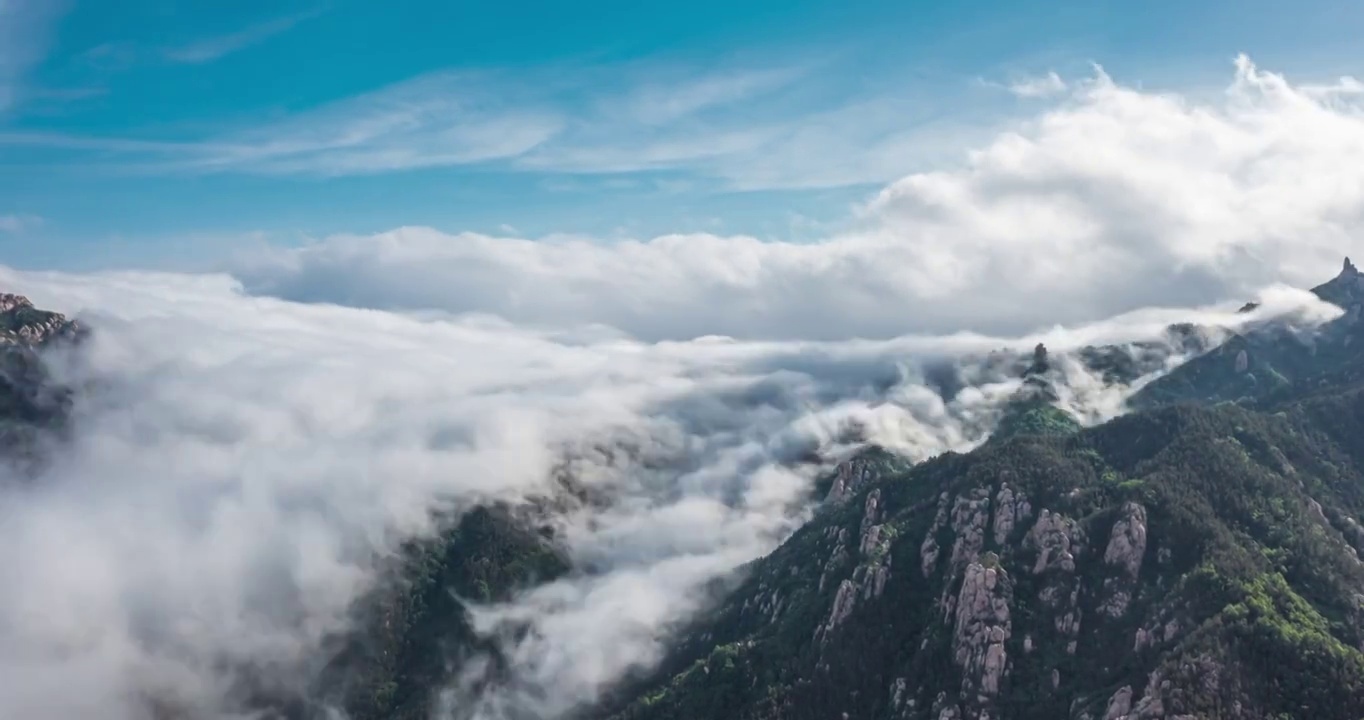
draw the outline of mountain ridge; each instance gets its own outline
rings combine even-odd
[[[1339,276],[1312,291],[1346,311],[1304,344],[1302,336],[1270,327],[1239,333],[1138,391],[1134,412],[1085,430],[1045,416],[1052,406],[1044,384],[1022,399],[1018,419],[1042,412],[1041,422],[1022,422],[968,454],[948,453],[908,469],[866,477],[844,505],[816,515],[776,552],[750,566],[748,580],[710,617],[693,626],[655,674],[636,680],[610,702],[616,720],[667,718],[897,718],[952,719],[1351,718],[1364,703],[1364,445],[1360,444],[1364,386],[1346,387],[1363,360],[1354,352],[1364,281],[1348,259]],[[1278,366],[1297,371],[1290,380],[1256,381]],[[1038,347],[1028,377],[1045,375],[1045,351]]]
[[[1349,718],[1364,702],[1364,425],[1364,278],[1347,258],[1339,275],[1312,291],[1344,313],[1311,332],[1271,320],[1250,322],[1221,340],[1193,324],[1171,325],[1162,340],[1049,352],[1045,345],[991,355],[989,376],[1018,382],[987,440],[966,452],[949,451],[917,462],[871,443],[841,459],[813,456],[797,462],[833,464],[814,484],[812,517],[772,552],[714,584],[711,606],[672,634],[660,663],[621,680],[598,702],[570,714],[576,719],[649,720],[656,718],[882,718],[898,720],[1239,718]],[[527,504],[491,503],[436,518],[437,534],[407,542],[354,612],[356,627],[330,640],[305,688],[250,674],[230,711],[270,718],[425,719],[438,710],[443,718],[539,718],[532,710],[483,707],[477,699],[515,682],[500,638],[474,626],[473,611],[579,571],[554,533],[553,516],[602,501],[566,472]],[[45,361],[88,337],[84,324],[33,307],[23,296],[0,294],[0,419],[8,458],[38,458],[67,432],[81,389],[66,386]],[[1134,411],[1090,427],[1062,408],[1068,362],[1112,386],[1157,376],[1128,399]],[[946,372],[935,390],[947,400],[970,384]],[[188,712],[158,705],[158,720],[198,719]],[[1162,374],[1173,358],[1193,357]]]

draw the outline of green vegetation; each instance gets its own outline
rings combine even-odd
[[[1001,421],[993,436],[997,441],[1019,435],[1064,436],[1080,430],[1081,426],[1076,420],[1062,410],[1048,403],[1032,402],[1022,407],[1012,408]]]
[[[350,638],[322,677],[322,687],[346,689],[338,702],[347,709],[352,720],[427,720],[433,691],[442,687],[448,675],[448,663],[480,653],[497,658],[497,647],[476,637],[467,620],[461,597],[482,602],[507,599],[514,589],[559,576],[568,569],[566,561],[547,541],[504,510],[480,508],[467,513],[437,542],[409,545],[394,572],[395,579],[388,590],[370,599],[365,632]]]
[[[992,707],[992,717],[1045,720],[1086,712],[1101,718],[1112,695],[1125,685],[1138,703],[1154,675],[1165,716],[1356,719],[1364,700],[1364,572],[1357,553],[1364,531],[1355,531],[1364,507],[1364,387],[1275,404],[1271,413],[1229,402],[1210,407],[1183,405],[1134,414],[1089,430],[1060,432],[1037,407],[1018,414],[1013,433],[966,455],[949,454],[911,469],[881,476],[843,511],[820,515],[780,549],[751,568],[748,579],[718,613],[697,623],[654,677],[627,688],[615,700],[618,718],[881,718],[937,718],[944,707],[958,706],[965,714]],[[934,527],[935,515],[973,497],[996,501],[1004,485],[1027,498],[1033,514],[999,544],[991,531],[1000,508],[992,503],[975,558],[1010,578],[1010,631],[1005,645],[1009,670],[992,698],[962,690],[971,670],[956,662],[953,613],[943,613],[942,602],[960,592],[962,573],[949,558],[964,528]],[[1039,550],[1024,539],[1043,508],[1075,520],[1075,569],[1033,573]],[[830,566],[837,530],[858,533],[865,493],[879,491],[892,537],[883,549]],[[1130,501],[1145,509],[1145,545],[1135,581],[1104,560],[1110,536]],[[883,595],[858,597],[851,613],[833,631],[815,631],[828,622],[839,583],[880,562],[892,570]],[[927,578],[922,574],[923,549],[931,538],[941,550]],[[1072,608],[1080,620],[1073,636],[1057,631]],[[1129,599],[1121,612],[1103,606],[1120,590]],[[779,614],[769,612],[773,596],[787,599]]]

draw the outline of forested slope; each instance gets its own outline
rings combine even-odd
[[[1345,316],[1310,334],[1270,326],[1239,334],[1149,386],[1135,401],[1140,411],[1082,431],[1047,403],[1044,391],[1024,397],[993,440],[968,454],[949,453],[911,468],[857,473],[861,457],[842,473],[867,480],[823,509],[775,553],[751,565],[742,587],[688,633],[657,674],[637,679],[617,696],[613,718],[636,720],[660,718],[1037,718],[1351,718],[1364,714],[1364,415],[1359,310],[1364,284],[1348,260],[1340,276],[1314,291],[1345,309]]]

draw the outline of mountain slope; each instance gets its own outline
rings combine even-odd
[[[559,576],[568,569],[567,561],[552,543],[504,507],[479,508],[463,515],[455,526],[435,540],[411,544],[386,585],[368,600],[362,611],[364,631],[345,638],[322,675],[315,692],[330,706],[345,708],[351,720],[423,720],[429,716],[436,692],[448,684],[449,669],[479,654],[495,663],[474,681],[477,686],[498,681],[501,658],[495,644],[477,637],[467,618],[466,599],[485,602],[506,600],[514,590]]]
[[[962,456],[945,455],[902,474],[883,476],[841,506],[829,508],[774,554],[762,560],[715,618],[694,630],[656,683],[618,714],[620,718],[990,717],[1027,718],[1096,717],[1349,717],[1364,700],[1364,571],[1357,554],[1364,481],[1355,459],[1362,449],[1319,430],[1312,417],[1327,410],[1307,406],[1276,418],[1229,406],[1211,409],[1179,408],[1125,418],[1067,438],[1021,437]],[[1364,413],[1364,391],[1341,401],[1354,414]]]
[[[1050,412],[1045,393],[1024,398],[992,441],[968,454],[947,454],[906,470],[881,464],[858,489],[831,503],[775,552],[750,566],[743,584],[717,611],[689,630],[657,673],[629,682],[611,703],[616,720],[668,718],[1036,718],[1356,718],[1364,702],[1364,386],[1354,384],[1361,368],[1358,311],[1364,285],[1348,260],[1340,277],[1316,289],[1318,296],[1344,306],[1347,314],[1312,336],[1273,327],[1255,328],[1177,369],[1139,398],[1146,410],[1078,431]]]
[[[1364,361],[1364,323],[1358,322],[1364,282],[1348,261],[1340,276],[1315,291],[1346,308],[1346,315],[1313,335],[1272,323],[1253,326],[1153,383],[1133,401],[1142,411],[1087,430],[1058,406],[1065,372],[1045,351],[994,354],[989,375],[1024,379],[989,441],[969,454],[948,453],[918,465],[874,446],[858,452],[814,487],[823,503],[812,520],[770,555],[747,566],[718,606],[679,635],[657,670],[623,682],[606,702],[581,714],[592,718],[995,718],[1351,718],[1364,703]],[[269,717],[427,718],[445,690],[467,699],[510,678],[499,644],[473,629],[469,603],[507,600],[524,589],[573,571],[568,556],[543,526],[545,508],[492,505],[459,514],[436,537],[409,543],[377,588],[356,609],[357,628],[332,640],[310,687],[277,687],[268,676],[244,681],[239,710]],[[79,326],[12,296],[0,296],[0,434],[14,458],[32,458],[39,443],[68,422],[73,393],[56,381],[41,352],[84,333]],[[1109,382],[1130,383],[1180,355],[1203,350],[1206,338],[1193,326],[1175,326],[1162,343],[1087,348],[1063,360]],[[566,480],[563,503],[592,503]],[[453,707],[451,717],[472,716],[470,707]]]
[[[447,529],[434,538],[410,542],[390,564],[386,580],[355,609],[360,630],[335,639],[312,688],[285,686],[251,668],[233,668],[242,675],[237,701],[244,716],[274,718],[332,718],[339,707],[350,720],[423,720],[430,717],[433,699],[449,680],[451,663],[479,654],[494,661],[476,683],[498,682],[497,647],[477,637],[470,625],[465,603],[504,600],[516,589],[558,576],[567,570],[567,561],[553,541],[537,527],[532,513],[496,505],[475,508],[443,524]],[[42,464],[60,453],[72,424],[78,389],[64,384],[57,369],[67,348],[78,345],[89,335],[85,326],[58,313],[38,309],[24,296],[0,293],[0,461],[18,466],[17,478],[32,477]],[[150,698],[153,716],[174,719],[196,717],[158,698]]]
[[[1270,405],[1290,400],[1303,394],[1364,379],[1364,323],[1360,322],[1364,301],[1364,277],[1347,257],[1340,273],[1330,281],[1311,289],[1314,295],[1345,310],[1343,316],[1319,329],[1304,331],[1273,324],[1258,325],[1233,336],[1218,347],[1193,359],[1147,386],[1130,401],[1133,408],[1144,409],[1176,402],[1214,402],[1226,400]]]
[[[0,459],[23,466],[27,472],[33,464],[41,461],[37,449],[43,438],[66,425],[72,403],[72,390],[57,381],[39,353],[77,342],[85,336],[85,327],[58,313],[38,309],[24,296],[0,293]]]

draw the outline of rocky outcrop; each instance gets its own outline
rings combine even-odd
[[[1042,343],[1038,343],[1034,348],[1032,362],[1024,374],[1030,376],[1044,374],[1050,370],[1050,365],[1047,347]]]
[[[1171,684],[1165,679],[1158,668],[1150,674],[1146,686],[1140,699],[1121,720],[1152,720],[1166,717],[1161,693],[1169,689]]]
[[[1114,693],[1108,702],[1104,717],[1104,720],[1126,720],[1131,709],[1132,703],[1132,690],[1130,686],[1124,686]]]
[[[1008,658],[1005,645],[1012,632],[1010,605],[1012,593],[1009,577],[1001,568],[973,562],[966,569],[957,603],[952,645],[955,662],[961,670],[963,700],[985,701],[997,695],[1007,671]]]
[[[879,523],[881,493],[879,488],[869,493],[864,504],[864,512],[860,527],[859,552],[864,556],[870,556],[883,549],[881,542],[883,534],[882,527]]]
[[[937,511],[933,521],[920,548],[921,571],[925,579],[930,578],[937,564],[941,551],[938,536],[946,524],[948,515],[948,493],[944,492],[939,497]]]
[[[995,500],[995,514],[993,524],[993,538],[996,546],[1003,547],[1011,536],[1015,527],[1020,523],[1031,517],[1032,509],[1027,497],[1021,492],[1015,492],[1006,481],[1001,486]]]
[[[1104,585],[1105,597],[1099,608],[1101,614],[1115,618],[1124,615],[1130,603],[1132,590],[1137,581],[1145,553],[1147,541],[1147,512],[1141,504],[1128,502],[1121,507],[1119,519],[1113,527],[1103,560],[1106,564],[1121,570],[1119,576],[1106,579]]]
[[[1172,642],[1179,637],[1183,627],[1178,617],[1174,617],[1164,620],[1158,617],[1153,624],[1146,627],[1138,628],[1135,634],[1133,648],[1134,652],[1138,652]]]
[[[942,700],[937,704],[940,708],[935,716],[937,720],[962,720],[962,715],[960,707],[954,704],[942,704]]]
[[[881,515],[881,490],[877,488],[867,494],[864,504],[856,550],[858,561],[850,576],[840,581],[827,619],[815,630],[815,637],[826,643],[829,636],[853,611],[859,599],[865,601],[881,596],[891,576],[891,559],[886,552],[894,534],[879,522]],[[818,587],[821,593],[831,579],[835,579],[854,558],[849,548],[850,534],[847,528],[831,527],[824,534],[825,538],[833,541],[834,546],[823,566]]]
[[[840,584],[828,617],[815,631],[815,638],[820,640],[827,641],[829,634],[833,631],[851,615],[858,595],[858,587],[850,580],[845,579]]]
[[[73,390],[56,381],[50,372],[45,353],[60,345],[74,345],[87,334],[82,326],[58,313],[36,309],[25,296],[0,293],[0,457],[24,476],[30,476],[50,459],[41,449],[45,438],[66,425],[74,400]]]
[[[0,343],[19,344],[34,347],[41,347],[61,338],[72,339],[82,335],[84,331],[82,326],[59,313],[37,309],[26,296],[0,292]]]
[[[826,504],[838,505],[845,502],[850,498],[854,496],[872,480],[877,476],[877,468],[875,462],[869,457],[859,455],[839,464],[835,470],[835,476],[825,499]]]
[[[1075,554],[1079,552],[1083,539],[1083,533],[1075,521],[1060,514],[1043,509],[1026,539],[1028,545],[1037,549],[1038,555],[1033,567],[1033,574],[1039,574],[1052,570],[1060,570],[1066,572],[1075,572]]]
[[[755,602],[746,600],[744,608],[747,612],[753,606],[764,618],[768,624],[776,622],[785,606],[785,599],[779,590],[772,590],[768,593],[766,587],[762,586]]]
[[[834,540],[834,547],[824,565],[820,578],[818,587],[822,593],[828,581],[849,558],[847,547],[849,536],[848,529],[831,526],[825,532],[825,537]]]
[[[951,528],[955,537],[951,558],[951,564],[954,570],[976,560],[984,544],[986,526],[990,512],[990,489],[985,487],[975,489],[968,494],[957,498],[951,514]]]
[[[1032,566],[1032,574],[1046,577],[1038,596],[1040,603],[1051,613],[1052,627],[1065,646],[1065,652],[1074,655],[1084,613],[1079,604],[1081,581],[1076,574],[1077,564],[1076,555],[1082,551],[1083,533],[1077,521],[1044,508],[1024,541],[1025,546],[1035,549],[1037,556]]]
[[[867,600],[881,596],[891,576],[891,569],[888,557],[884,564],[872,564],[859,566],[854,573],[853,580],[860,590],[862,599]]]
[[[1133,703],[1133,694],[1130,687],[1121,688],[1110,700],[1105,720],[1194,720],[1205,716],[1187,707],[1180,697],[1194,689],[1205,698],[1218,697],[1224,689],[1224,668],[1206,655],[1185,659],[1170,667],[1157,669],[1151,672],[1140,699]],[[1259,717],[1245,714],[1240,702],[1232,701],[1228,718]],[[1167,670],[1172,671],[1179,681],[1172,680]]]
[[[859,547],[860,554],[865,557],[872,557],[879,553],[884,551],[883,534],[883,529],[881,525],[872,525],[864,530],[861,536]]]

